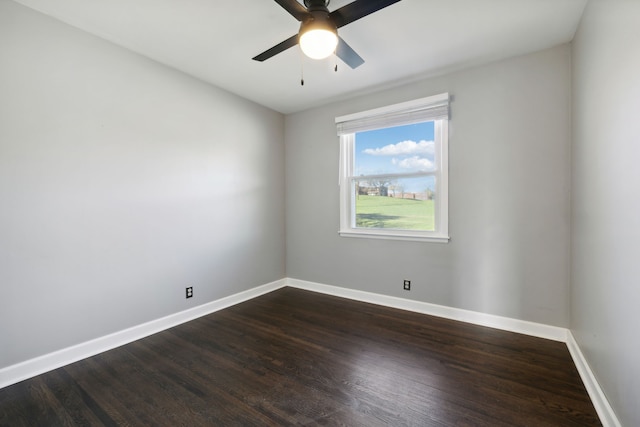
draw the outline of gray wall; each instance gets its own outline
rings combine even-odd
[[[640,426],[640,312],[638,308],[640,295],[640,169],[640,1],[590,1],[574,42],[574,130],[572,188],[571,330],[599,382],[624,426]]]
[[[139,324],[284,277],[284,116],[205,84],[8,1],[0,0],[0,368]],[[194,286],[195,297],[187,301],[184,296],[185,286]]]
[[[293,278],[367,291],[564,327],[568,326],[569,240],[569,201],[571,118],[571,57],[569,44],[552,49],[437,78],[429,79],[304,112],[287,116],[285,129],[287,188],[287,275]],[[338,158],[339,152],[334,120],[338,116],[440,93],[447,91],[453,95],[450,129],[450,244],[362,239],[339,237]],[[402,279],[412,279],[412,291],[402,291]]]

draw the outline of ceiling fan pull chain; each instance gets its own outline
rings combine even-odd
[[[334,59],[335,61],[334,72],[337,72],[338,70],[337,52],[337,50],[334,50]]]
[[[301,86],[304,86],[304,60],[301,49],[300,51],[300,65],[301,77],[301,81],[300,79]]]

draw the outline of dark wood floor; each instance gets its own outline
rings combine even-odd
[[[600,424],[565,344],[289,288],[285,288],[244,303],[0,390],[0,426],[234,426],[298,425],[393,426],[587,426]]]

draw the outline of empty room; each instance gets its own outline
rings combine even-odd
[[[640,261],[640,0],[73,0],[0,0],[0,426],[254,426],[274,425],[417,426],[640,426]]]

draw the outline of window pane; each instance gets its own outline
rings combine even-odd
[[[411,230],[435,231],[434,209],[435,189],[435,177],[430,175],[425,177],[386,179],[355,180],[355,216],[356,228],[377,228]]]
[[[434,171],[436,162],[435,157],[434,128],[434,121],[426,122],[355,133],[355,165],[354,176],[366,175]]]

